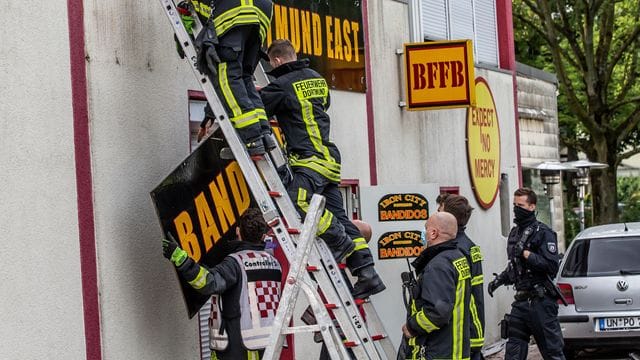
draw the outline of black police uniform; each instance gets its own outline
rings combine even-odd
[[[192,0],[196,12],[204,25],[212,13],[219,44],[215,47],[220,60],[217,69],[217,76],[211,79],[234,127],[242,139],[246,143],[256,140],[263,135],[271,132],[262,102],[253,82],[253,74],[260,58],[260,50],[270,26],[273,9],[273,3],[269,0],[255,0],[251,1],[231,0]]]
[[[509,233],[507,249],[510,265],[498,278],[509,278],[514,281],[505,280],[505,284],[513,283],[516,291],[515,300],[512,304],[511,313],[507,316],[508,330],[508,340],[504,359],[527,359],[530,336],[533,335],[544,359],[564,359],[563,351],[563,340],[560,326],[557,317],[558,311],[557,296],[553,293],[551,279],[556,276],[559,266],[559,259],[556,234],[547,226],[536,219],[532,210]],[[525,260],[522,254],[523,249],[530,251],[529,257]],[[531,232],[527,237],[524,232]],[[524,209],[518,208],[520,212]],[[525,241],[521,242],[525,236]]]
[[[329,140],[330,128],[330,118],[326,112],[330,104],[329,88],[324,78],[315,71],[309,68],[309,61],[305,59],[286,63],[268,72],[276,79],[259,91],[269,117],[275,115],[286,140],[286,147],[292,172],[291,177],[283,180],[290,196],[300,214],[305,216],[312,194],[320,194],[326,197],[325,211],[319,223],[318,234],[327,244],[338,258],[338,254],[350,254],[347,258],[347,265],[354,274],[365,268],[373,269],[373,258],[366,242],[355,225],[350,221],[344,210],[342,196],[338,187],[340,180],[341,162],[340,153],[336,145]],[[384,285],[378,278],[373,284],[375,293],[384,290]],[[361,289],[356,282],[354,296],[358,297]]]

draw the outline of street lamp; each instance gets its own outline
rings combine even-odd
[[[586,160],[577,160],[579,161],[566,162],[564,164],[576,172],[576,176],[573,180],[573,185],[577,187],[577,191],[579,202],[579,211],[580,231],[584,230],[585,226],[585,221],[584,200],[586,188],[589,184],[589,177],[590,169],[597,169],[608,168],[607,164],[593,162]]]
[[[572,170],[574,168],[564,165],[566,164],[555,161],[544,162],[532,167],[534,169],[539,169],[541,181],[545,186],[545,193],[549,199],[550,217],[550,226],[553,230],[554,228],[553,224],[555,216],[555,210],[553,197],[552,185],[559,184],[561,178],[560,176],[562,171]]]

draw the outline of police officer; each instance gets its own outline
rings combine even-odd
[[[239,240],[230,242],[227,249],[230,253],[215,267],[208,269],[196,263],[171,239],[163,239],[163,255],[175,265],[180,276],[197,291],[206,295],[212,295],[212,311],[209,324],[211,337],[212,360],[237,359],[259,359],[264,352],[273,328],[273,323],[280,298],[281,280],[281,268],[278,262],[265,247],[264,239],[267,226],[260,211],[250,207],[238,220],[238,226],[236,230]]]
[[[226,110],[230,120],[251,155],[260,155],[277,146],[270,135],[271,131],[261,100],[253,82],[253,74],[260,58],[261,47],[270,28],[273,6],[272,0],[254,0],[250,1],[232,0],[191,0],[194,10],[204,25],[203,33],[209,30],[211,35],[196,37],[195,45],[200,46],[198,59],[199,68],[209,76]],[[183,3],[177,7],[186,26],[191,13]],[[206,126],[212,116],[206,116],[202,123],[198,138],[202,138],[206,131]],[[211,16],[213,24],[206,24]]]
[[[503,284],[515,286],[516,293],[510,314],[506,316],[507,331],[503,331],[508,338],[505,355],[505,359],[527,359],[530,336],[533,335],[544,359],[564,359],[562,332],[557,318],[558,308],[557,302],[559,295],[551,279],[556,276],[559,266],[556,233],[536,219],[535,213],[537,198],[535,192],[528,188],[520,188],[514,192],[514,221],[516,225],[509,234],[507,249],[509,262],[507,268],[488,284],[488,292],[492,297],[494,291]]]
[[[456,241],[457,223],[454,216],[446,212],[437,212],[427,219],[425,230],[426,248],[412,264],[418,276],[416,285],[411,291],[412,295],[406,322],[402,329],[408,348],[399,358],[416,360],[437,359],[448,359],[457,360],[470,359],[470,315],[469,311],[470,295],[470,269],[467,259],[459,249]]]
[[[349,220],[343,207],[343,201],[338,185],[341,179],[340,153],[336,145],[329,140],[330,128],[330,119],[327,113],[330,103],[329,89],[324,78],[314,70],[310,69],[308,59],[298,60],[292,44],[287,40],[276,40],[269,46],[268,54],[273,70],[268,73],[276,79],[259,91],[269,117],[275,115],[286,140],[286,145],[292,177],[283,179],[289,195],[301,216],[305,216],[312,195],[316,193],[326,197],[325,211],[320,221],[318,233],[332,251],[335,259],[339,262],[346,257],[346,263],[352,274],[358,278],[353,290],[353,297],[358,298],[365,298],[382,291],[386,288],[374,268],[373,258],[366,241],[356,226]]]
[[[460,250],[468,260],[471,270],[471,290],[470,313],[471,318],[470,325],[470,335],[471,351],[470,360],[481,360],[483,357],[481,350],[484,344],[484,328],[485,324],[484,307],[483,275],[482,264],[483,256],[479,246],[474,243],[467,235],[465,231],[466,226],[473,210],[468,201],[464,196],[456,195],[453,194],[442,198],[438,197],[441,201],[438,211],[443,211],[453,214],[457,221],[458,229],[456,237],[456,241]]]

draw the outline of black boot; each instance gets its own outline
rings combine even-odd
[[[266,150],[265,151],[265,146],[263,142],[261,137],[255,139],[247,141],[245,145],[250,156],[254,156],[261,155],[265,154]]]
[[[353,297],[357,299],[364,299],[381,292],[387,289],[382,280],[376,272],[373,265],[368,266],[363,268],[358,271],[357,276],[358,279],[354,286],[352,293]]]

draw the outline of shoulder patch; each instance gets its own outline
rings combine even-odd
[[[556,244],[552,242],[548,242],[547,244],[547,248],[549,252],[555,254],[557,250],[557,248]]]
[[[457,259],[452,262],[458,272],[459,276],[459,280],[463,280],[471,278],[470,273],[470,268],[467,259],[464,257],[461,258]]]
[[[483,260],[483,256],[480,250],[480,247],[478,246],[472,246],[470,249],[470,253],[472,262],[475,263]]]

